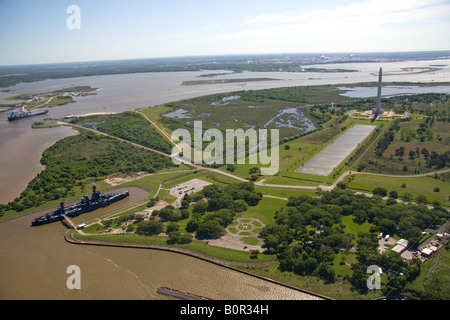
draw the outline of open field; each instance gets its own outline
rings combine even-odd
[[[377,175],[356,174],[348,177],[343,181],[348,184],[348,190],[370,193],[377,187],[383,187],[390,191],[397,191],[400,199],[409,198],[410,201],[414,201],[419,195],[425,195],[429,204],[433,204],[434,201],[438,201],[444,207],[450,207],[450,203],[449,199],[450,193],[450,186],[448,174],[444,175],[438,175],[439,179],[435,179],[435,175],[416,177],[393,177]],[[435,192],[435,188],[439,188],[439,192]],[[401,188],[404,183],[405,187]]]

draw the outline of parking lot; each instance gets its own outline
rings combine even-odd
[[[170,189],[170,194],[178,199],[173,203],[174,207],[180,207],[181,205],[181,201],[185,195],[186,194],[192,194],[196,192],[201,191],[205,186],[210,185],[211,185],[211,183],[198,179],[194,179],[187,182],[177,185],[176,185]]]

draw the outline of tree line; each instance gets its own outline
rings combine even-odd
[[[87,180],[95,180],[106,177],[112,174],[128,174],[142,171],[151,173],[161,169],[170,167],[175,165],[168,158],[115,139],[82,130],[79,134],[58,141],[51,147],[44,151],[41,160],[41,164],[46,166],[45,170],[39,173],[28,185],[21,195],[7,205],[4,210],[13,210],[18,212],[28,208],[39,206],[50,200],[62,199],[74,194],[75,187],[83,188]]]

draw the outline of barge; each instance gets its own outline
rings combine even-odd
[[[198,295],[183,291],[178,290],[163,286],[159,286],[157,292],[174,298],[185,300],[215,300],[213,299]]]

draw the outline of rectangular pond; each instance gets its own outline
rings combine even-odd
[[[299,172],[323,176],[327,176],[347,157],[355,150],[358,146],[376,127],[371,125],[355,125],[340,137],[324,149],[296,171]]]

